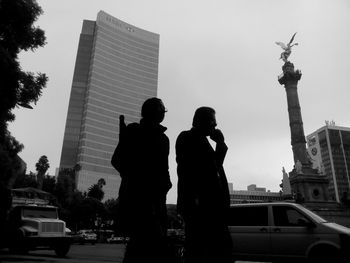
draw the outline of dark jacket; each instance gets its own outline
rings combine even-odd
[[[199,211],[211,216],[220,217],[220,215],[224,216],[228,209],[230,200],[228,186],[223,167],[223,163],[228,147],[224,144],[218,145],[214,151],[206,137],[198,133],[194,128],[190,130],[182,132],[178,137],[176,143],[176,155],[178,179],[178,199],[177,204],[179,213],[183,215],[185,219],[195,211]]]
[[[140,124],[136,123],[132,123],[127,126],[118,144],[112,157],[111,163],[115,169],[119,171],[122,180],[119,192],[119,199],[125,201],[127,206],[131,206],[146,202],[152,202],[161,198],[165,199],[167,193],[171,186],[168,164],[169,146],[169,139],[164,133],[166,128],[160,125],[152,126],[142,120]]]

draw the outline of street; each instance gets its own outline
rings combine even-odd
[[[53,251],[48,250],[44,250],[32,251],[25,255],[21,255],[11,254],[6,250],[0,250],[0,262],[3,263],[17,262],[34,263],[90,263],[88,262],[94,263],[98,262],[109,263],[121,263],[123,258],[125,246],[122,244],[98,244],[92,245],[88,244],[84,245],[80,245],[76,244],[72,245],[70,250],[66,257],[62,258],[58,258]],[[236,263],[244,262],[242,261],[236,261]]]
[[[30,263],[35,262],[64,263],[87,263],[89,262],[94,263],[98,262],[111,263],[116,263],[122,262],[124,251],[125,246],[122,244],[99,244],[91,245],[89,244],[83,245],[73,244],[70,250],[66,257],[62,258],[56,257],[54,251],[48,250],[44,250],[32,251],[25,255],[21,255],[9,254],[7,250],[0,250],[0,263],[15,262],[23,262]]]

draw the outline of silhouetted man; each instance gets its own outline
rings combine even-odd
[[[209,262],[216,262],[220,263],[231,262],[231,257],[232,241],[228,230],[226,217],[228,212],[230,199],[227,181],[222,165],[227,151],[227,147],[224,141],[224,137],[221,131],[216,128],[215,110],[208,107],[201,107],[196,110],[193,120],[193,126],[191,130],[181,132],[176,141],[176,153],[178,180],[178,211],[183,218],[185,223],[185,255],[186,263]],[[208,135],[216,144],[215,151],[211,146],[207,138]]]
[[[142,120],[138,123],[132,123],[125,127],[121,122],[121,129],[120,140],[112,158],[112,164],[119,172],[122,180],[119,192],[120,217],[122,218],[122,226],[130,238],[126,251],[123,263],[136,262],[164,262],[165,250],[166,226],[167,220],[166,197],[168,191],[171,187],[171,183],[168,169],[169,139],[164,133],[166,128],[160,124],[164,118],[166,110],[161,100],[157,98],[150,98],[145,101],[142,107],[141,112]]]

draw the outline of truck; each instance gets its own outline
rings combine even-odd
[[[70,234],[72,232],[66,227],[66,223],[58,218],[58,211],[57,206],[49,205],[47,200],[35,198],[20,197],[13,195],[12,207],[8,215],[8,219],[6,223],[6,243],[10,251],[16,253],[25,253],[30,250],[45,249],[54,250],[57,256],[64,257],[69,251],[72,241]]]

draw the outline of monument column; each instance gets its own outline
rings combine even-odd
[[[284,86],[286,92],[288,108],[292,150],[293,150],[294,166],[293,170],[289,173],[289,177],[292,191],[295,196],[297,201],[303,203],[324,202],[328,201],[328,180],[325,175],[319,174],[317,170],[312,168],[312,165],[308,157],[300,106],[297,90],[297,86],[302,74],[299,70],[295,70],[293,63],[286,60],[282,68],[283,73],[278,78],[279,83]]]
[[[283,167],[283,191],[286,197],[291,193],[297,203],[301,203],[318,214],[332,218],[333,221],[335,217],[340,222],[350,214],[346,211],[338,209],[337,203],[333,202],[329,200],[328,187],[328,180],[326,175],[312,168],[312,164],[307,151],[301,112],[297,89],[298,82],[301,78],[301,72],[294,69],[294,65],[288,59],[291,53],[291,48],[299,43],[292,44],[296,33],[295,33],[287,45],[281,42],[275,42],[284,50],[279,58],[285,63],[282,67],[283,72],[278,78],[279,83],[284,86],[286,92],[288,108],[290,130],[291,134],[291,143],[293,152],[294,166],[292,170],[288,175]],[[289,178],[290,187],[287,183]]]
[[[300,79],[302,74],[299,70],[294,70],[294,64],[288,61],[282,66],[283,73],[278,80],[281,85],[284,85],[286,91],[288,108],[289,117],[289,121],[291,136],[291,143],[293,151],[294,163],[300,161],[302,165],[308,165],[309,161],[307,157],[306,146],[306,142],[304,132],[300,106],[299,101],[297,90],[297,84]]]

